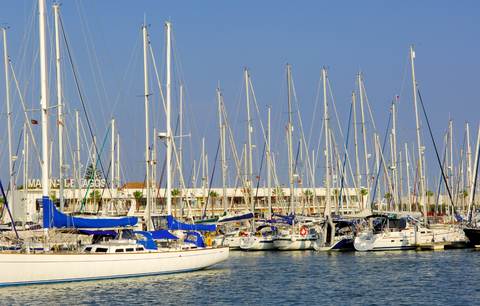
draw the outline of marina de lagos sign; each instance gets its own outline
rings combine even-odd
[[[98,179],[100,178],[90,180],[86,179],[79,179],[79,187],[77,184],[77,180],[73,178],[67,178],[63,180],[63,184],[64,188],[82,188],[82,189],[90,187],[91,188],[106,188],[106,179]],[[27,185],[28,189],[42,189],[42,184],[41,179],[29,179]],[[54,178],[49,180],[50,188],[57,189],[60,187],[60,179]]]

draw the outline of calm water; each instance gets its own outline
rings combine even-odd
[[[61,304],[65,305],[84,304],[178,304],[228,305],[232,304],[261,305],[325,304],[340,305],[358,304],[365,305],[383,305],[387,304],[408,305],[416,304],[451,305],[480,305],[480,251],[472,250],[453,250],[449,251],[421,252],[335,253],[295,252],[258,252],[254,253],[232,252],[229,260],[225,263],[204,271],[190,273],[106,281],[97,281],[51,285],[0,288],[0,304]]]

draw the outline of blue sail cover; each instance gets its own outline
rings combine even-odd
[[[216,231],[216,225],[212,224],[213,225],[205,224],[189,224],[180,222],[171,216],[167,216],[167,221],[168,229],[172,230],[176,230],[197,231],[206,231],[211,232]]]
[[[115,228],[133,226],[138,223],[138,218],[136,217],[107,218],[85,218],[69,216],[57,210],[51,199],[45,196],[42,198],[43,210],[43,224],[44,228],[74,228],[81,229],[104,228]]]
[[[152,238],[158,240],[179,240],[177,239],[179,238],[172,234],[167,230],[160,229],[160,230],[151,231],[150,233],[152,234]]]

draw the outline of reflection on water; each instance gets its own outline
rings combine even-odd
[[[271,304],[329,304],[336,305],[359,304],[403,304],[407,305],[418,304],[477,304],[480,299],[480,252],[473,250],[453,250],[438,252],[421,252],[409,251],[403,252],[345,253],[287,252],[232,252],[228,261],[211,269],[190,273],[112,280],[4,288],[0,289],[0,298],[1,304],[123,304],[205,304],[209,305],[254,304],[264,305]]]

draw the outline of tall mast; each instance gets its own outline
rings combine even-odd
[[[370,175],[368,157],[368,149],[366,129],[365,121],[364,102],[363,85],[362,74],[360,73],[359,72],[357,76],[358,78],[359,94],[360,98],[361,118],[362,134],[363,138],[364,148],[365,170],[365,181],[366,185],[365,185],[368,192],[366,196],[366,200],[367,204],[369,202],[370,186]]]
[[[151,168],[151,186],[153,189],[153,193],[155,194],[157,178],[157,140],[158,132],[156,128],[154,128],[153,131],[153,136],[154,134],[153,141],[153,146],[151,152],[151,160],[150,164]]]
[[[24,133],[23,137],[24,142],[23,155],[24,162],[23,167],[24,169],[23,178],[24,204],[23,202],[24,208],[24,213],[23,211],[24,219],[25,217],[24,222],[29,221],[27,220],[26,219],[27,200],[28,192],[28,175],[29,148],[29,140],[27,130],[27,122],[25,122],[24,125],[23,129]]]
[[[150,171],[150,152],[149,121],[149,91],[148,68],[148,37],[147,26],[145,23],[142,28],[143,38],[143,47],[144,81],[144,97],[145,119],[145,151],[146,187],[146,200],[145,219],[147,230],[152,230],[151,215],[152,209],[151,205],[150,182],[151,184]]]
[[[392,103],[392,131],[391,129],[392,155],[391,153],[392,158],[393,190],[393,197],[396,207],[400,207],[401,202],[400,195],[400,191],[398,185],[398,178],[397,155],[397,117],[396,102],[395,99]]]
[[[291,66],[287,63],[287,78],[288,100],[288,118],[287,133],[288,155],[289,182],[290,192],[290,207],[291,213],[295,213],[294,200],[294,180],[293,149],[293,132],[292,111],[291,98],[292,94],[291,73]]]
[[[272,197],[271,182],[271,108],[272,107],[268,106],[268,110],[267,123],[268,127],[267,142],[267,153],[266,151],[267,157],[267,186],[268,200],[267,198],[268,204],[268,209],[267,218],[271,219],[272,206],[271,195]]]
[[[467,190],[469,190],[472,182],[472,162],[470,138],[470,132],[469,125],[468,121],[465,125],[466,141],[466,147],[467,145],[466,152],[466,166],[467,182],[466,186]]]
[[[422,150],[423,150],[420,133],[420,120],[418,112],[417,97],[417,85],[415,75],[415,69],[414,65],[415,53],[413,47],[414,46],[410,46],[410,56],[411,66],[413,94],[414,105],[416,120],[416,135],[417,139],[418,159],[418,163],[419,167],[418,171],[419,175],[419,194],[420,204],[423,208],[424,212],[425,224],[427,220],[427,208],[425,202],[425,182],[423,170],[423,160],[422,156],[423,154]]]
[[[454,177],[455,173],[453,161],[453,122],[451,119],[449,122],[449,146],[450,152],[449,156],[450,160],[449,167],[449,174],[450,188],[452,191],[452,193],[455,193],[455,181]],[[449,206],[448,211],[448,215],[453,215],[453,211],[451,211],[451,206]]]
[[[41,117],[42,139],[42,197],[49,197],[49,166],[48,121],[48,109],[49,105],[48,88],[47,52],[46,39],[46,23],[45,0],[39,0],[39,47],[41,92]]]
[[[111,161],[110,166],[111,174],[111,186],[110,186],[112,190],[115,189],[115,163],[115,141],[116,137],[115,126],[115,120],[113,117],[111,120]]]
[[[183,84],[181,83],[179,87],[179,134],[180,138],[179,139],[178,158],[180,178],[184,177],[183,176],[183,96],[184,98],[183,91]],[[186,186],[182,186],[181,191],[182,194],[183,192],[183,188]],[[183,180],[184,179],[180,179],[180,181],[179,179],[180,185]]]
[[[9,172],[8,170],[10,190],[9,195],[9,202],[11,206],[12,212],[15,208],[14,198],[15,188],[15,181],[13,165],[13,159],[12,136],[12,115],[10,101],[10,89],[9,66],[9,59],[7,45],[7,29],[3,26],[3,37],[4,57],[5,79],[6,98],[7,118],[7,124],[8,146],[8,150]]]
[[[249,81],[249,75],[248,70],[246,67],[244,71],[244,76],[246,95],[246,99],[247,121],[247,142],[248,140],[247,147],[248,153],[247,166],[248,164],[247,173],[247,182],[250,192],[250,201],[253,208],[253,201],[254,203],[253,196],[253,182],[252,178],[253,174],[252,139],[251,135],[253,130],[251,122],[250,108]]]
[[[166,184],[167,194],[167,212],[170,216],[172,212],[171,205],[172,200],[171,191],[171,166],[172,144],[172,139],[170,119],[171,103],[171,25],[170,21],[165,23],[166,31],[166,124],[167,134],[166,138],[167,142],[166,157],[166,164],[167,180]]]
[[[326,67],[322,68],[323,91],[324,113],[324,120],[325,142],[325,182],[326,192],[325,211],[324,216],[330,216],[331,209],[330,184],[330,176],[329,169],[330,165],[329,154],[329,144],[330,140],[329,123],[328,113],[327,92],[327,76]]]
[[[225,136],[225,127],[222,121],[222,110],[221,112],[222,107],[221,94],[220,88],[217,88],[216,93],[217,95],[218,113],[219,133],[221,149],[221,157],[222,179],[222,205],[225,213],[227,210],[227,194],[226,183],[227,178],[226,173],[226,159]]]
[[[77,190],[78,194],[75,195],[75,198],[79,199],[80,197],[81,177],[81,166],[80,145],[80,128],[79,123],[80,125],[79,118],[79,114],[78,110],[75,110],[76,131],[76,162],[73,163],[77,165],[76,168],[76,178],[75,176]]]
[[[56,65],[57,109],[57,121],[58,133],[59,173],[59,192],[60,208],[63,212],[64,208],[64,176],[63,169],[64,171],[63,142],[63,130],[64,126],[63,113],[62,85],[61,74],[61,60],[60,49],[59,12],[60,8],[59,4],[55,4],[53,5],[55,21],[54,19],[55,31],[55,49],[56,59],[55,61]]]
[[[120,185],[120,137],[118,132],[116,136],[117,137],[116,154],[116,186],[119,187]]]
[[[472,177],[473,180],[470,187],[469,194],[468,210],[467,208],[468,215],[467,213],[468,219],[467,217],[468,222],[471,222],[472,216],[472,207],[474,198],[473,196],[475,192],[475,177]],[[479,161],[480,153],[479,155],[480,149],[480,126],[479,124],[477,135],[477,139],[475,153],[475,158],[473,167],[474,175],[475,176]]]
[[[206,195],[206,184],[207,180],[206,173],[206,169],[205,146],[205,137],[202,137],[201,154],[201,164],[202,182],[202,195],[205,199]]]
[[[412,204],[410,186],[410,168],[408,152],[408,145],[409,144],[405,143],[405,161],[406,165],[405,168],[407,180],[407,198],[409,210],[411,213],[412,209]]]
[[[357,122],[356,117],[357,119],[356,112],[356,98],[355,91],[352,91],[352,108],[353,116],[354,138],[355,157],[356,165],[356,179],[355,181],[358,197],[359,200],[361,195],[360,193],[361,183],[360,165],[359,158],[358,143]],[[360,208],[363,209],[364,207]]]

